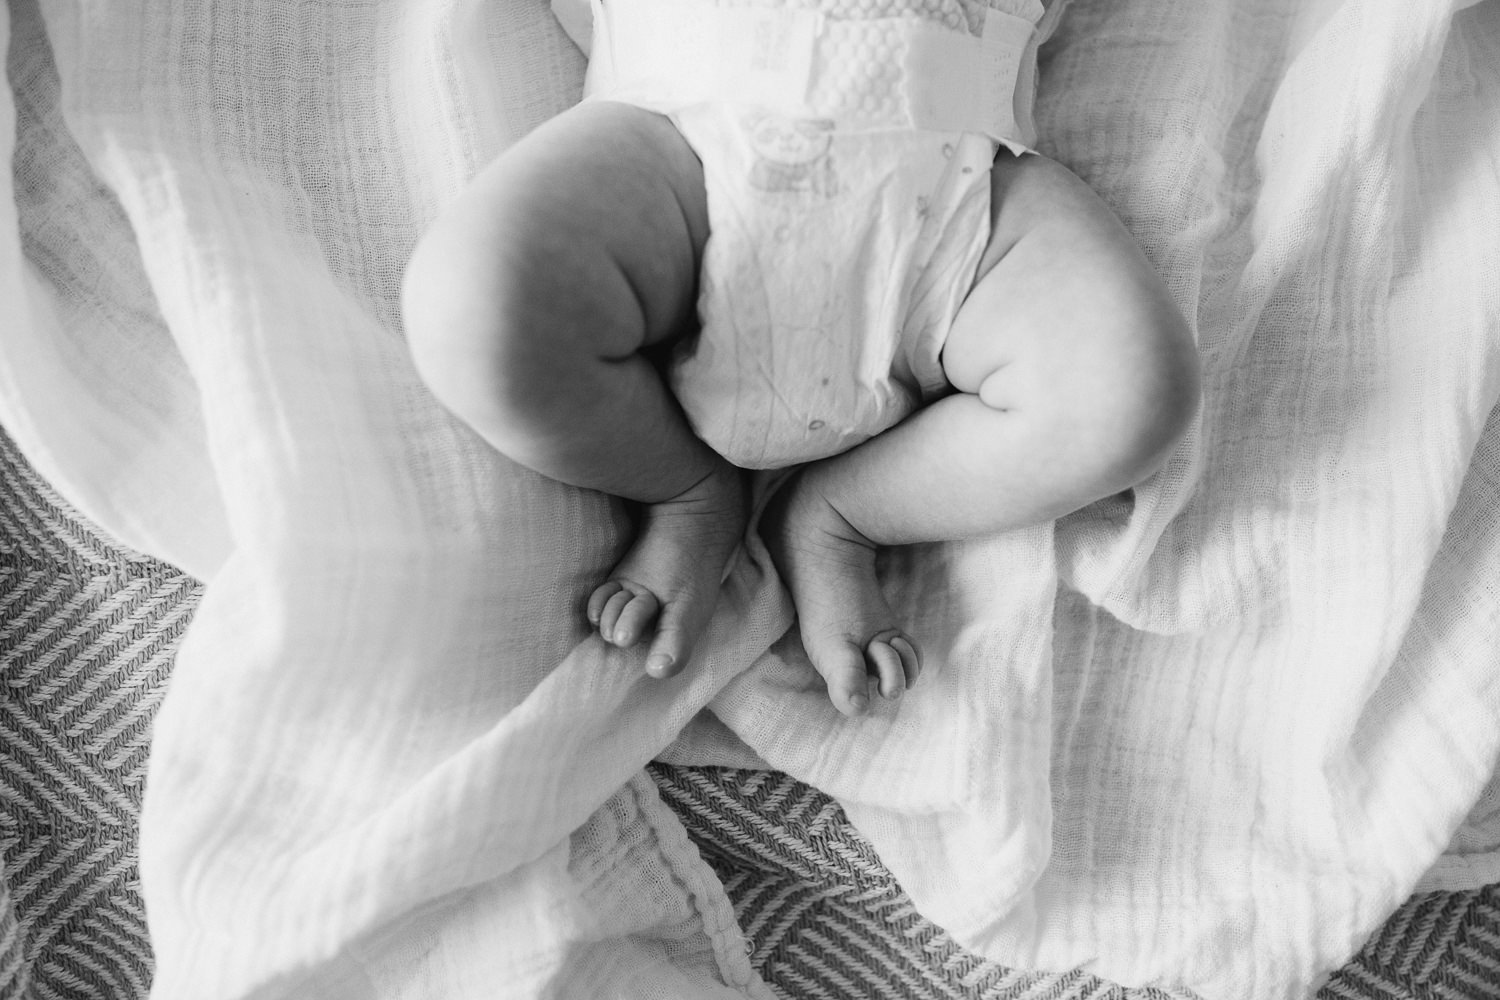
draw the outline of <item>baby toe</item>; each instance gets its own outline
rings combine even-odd
[[[625,609],[634,599],[634,594],[623,587],[612,594],[605,603],[600,615],[598,626],[600,635],[607,641],[615,645],[621,645],[616,634],[619,620]]]
[[[620,648],[631,648],[654,623],[660,609],[660,605],[655,595],[648,591],[640,591],[632,593],[627,591],[629,598],[621,607],[612,629],[611,641]]]
[[[905,685],[908,689],[914,685],[922,669],[920,653],[914,641],[902,633],[897,633],[887,640],[888,644],[896,651],[899,656],[905,681]]]
[[[601,626],[603,613],[610,599],[616,594],[623,590],[622,584],[615,580],[608,580],[595,589],[591,594],[586,606],[586,616],[589,623],[594,626]]]
[[[678,674],[687,662],[696,639],[706,625],[706,621],[700,609],[695,609],[693,600],[681,594],[678,599],[667,605],[663,610],[657,625],[657,633],[646,660],[646,670],[652,677],[665,678]]]
[[[814,666],[825,681],[830,699],[836,709],[846,716],[853,717],[864,714],[869,708],[869,678],[863,651],[851,642],[837,642],[824,649],[808,651]]]
[[[878,678],[879,693],[884,697],[893,700],[899,698],[905,689],[907,681],[900,652],[892,645],[890,639],[877,637],[871,640],[866,649],[866,656],[869,663],[870,672]]]

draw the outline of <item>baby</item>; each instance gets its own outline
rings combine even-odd
[[[1037,0],[740,0],[605,0],[595,5],[587,100],[531,132],[480,173],[423,238],[407,271],[402,308],[417,369],[444,404],[509,458],[562,482],[617,495],[642,504],[635,542],[586,605],[602,639],[625,649],[650,636],[645,669],[667,678],[687,665],[749,516],[741,468],[789,468],[758,527],[795,603],[802,642],[836,709],[850,716],[868,711],[872,689],[896,699],[921,672],[920,644],[900,627],[875,578],[877,547],[977,537],[1049,520],[1140,483],[1160,466],[1191,420],[1198,400],[1198,357],[1186,323],[1134,241],[1097,196],[1065,168],[1029,150]]]

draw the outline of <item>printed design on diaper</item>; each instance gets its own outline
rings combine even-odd
[[[839,183],[831,151],[833,123],[825,120],[787,118],[770,113],[757,111],[745,115],[741,122],[754,154],[748,179],[751,186],[765,192],[781,194],[811,194],[827,199],[838,193]]]
[[[991,143],[980,137],[907,132],[848,134],[820,119],[703,105],[674,118],[704,163],[712,229],[700,275],[700,334],[675,352],[669,381],[698,436],[737,466],[768,468],[814,460],[840,452],[886,429],[914,409],[925,393],[945,385],[936,355],[961,296],[953,276],[971,274],[984,241]]]
[[[850,328],[849,317],[855,312],[838,263],[815,254],[793,270],[781,266],[781,246],[761,245],[762,234],[738,234],[757,244],[720,251],[739,262],[730,276],[705,274],[706,301],[711,303],[702,332],[675,352],[669,380],[696,434],[726,459],[744,468],[775,468],[836,454],[882,430],[911,407],[905,398],[890,400],[886,391],[874,390],[888,364],[878,345],[871,345]]]

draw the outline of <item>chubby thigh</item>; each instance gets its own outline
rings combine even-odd
[[[1029,427],[1040,451],[1069,456],[1078,482],[1071,487],[1058,483],[1059,494],[1091,498],[1135,484],[1159,464],[1197,408],[1199,390],[1198,357],[1191,329],[1132,235],[1097,194],[1063,166],[1042,156],[1015,157],[1002,151],[991,170],[991,232],[970,293],[956,317],[943,348],[942,363],[947,380],[960,392],[977,395],[990,409],[1010,413]]]
[[[995,146],[983,137],[931,132],[837,132],[828,121],[787,118],[720,105],[699,105],[671,116],[703,164],[710,232],[700,275],[700,334],[682,345],[671,367],[670,383],[697,434],[734,464],[750,468],[782,467],[842,452],[894,424],[947,385],[939,360],[944,336],[973,280],[988,233],[988,173]]]

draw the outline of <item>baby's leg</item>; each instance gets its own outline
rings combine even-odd
[[[992,170],[992,235],[972,290],[957,316],[943,353],[944,372],[958,392],[935,402],[887,432],[840,456],[809,466],[776,498],[763,525],[769,546],[795,597],[804,646],[841,712],[863,712],[870,674],[888,697],[897,695],[918,669],[914,648],[893,630],[894,617],[875,584],[875,546],[976,537],[1049,520],[1137,484],[1157,469],[1185,430],[1197,406],[1198,359],[1187,325],[1133,239],[1097,196],[1065,168],[1039,157],[1014,158],[1003,152]]]
[[[695,437],[644,350],[681,333],[693,322],[697,275],[708,226],[703,176],[695,155],[667,119],[625,104],[591,103],[571,109],[531,133],[482,172],[422,240],[406,273],[403,307],[409,343],[420,372],[441,401],[509,458],[560,481],[646,503],[635,544],[588,603],[587,614],[606,640],[627,648],[655,628],[646,668],[659,677],[681,670],[716,601],[722,571],[743,530],[745,512],[739,473]]]

